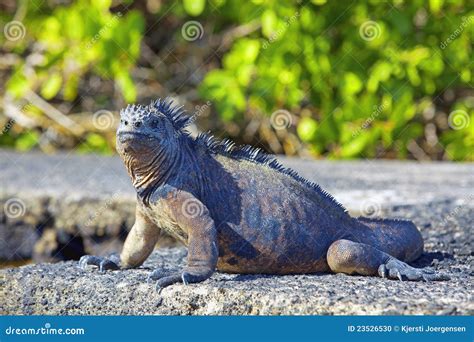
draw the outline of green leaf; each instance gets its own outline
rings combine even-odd
[[[444,1],[442,0],[429,0],[429,4],[430,10],[432,13],[439,13],[443,5]]]
[[[6,87],[9,93],[13,95],[14,97],[18,98],[22,96],[23,96],[24,92],[29,88],[29,83],[21,68],[19,70],[14,73],[12,77],[8,80]]]
[[[407,74],[412,85],[417,86],[419,86],[421,83],[421,78],[416,67],[411,65],[407,67]]]
[[[47,79],[42,85],[41,90],[41,95],[46,99],[51,99],[56,96],[60,89],[61,89],[62,81],[62,77],[60,73],[58,72],[54,72],[56,73],[51,74]]]
[[[34,131],[27,131],[27,132],[20,135],[17,139],[15,144],[15,148],[22,151],[26,151],[30,150],[35,146],[37,145],[39,137],[38,133]]]
[[[389,63],[385,62],[381,62],[376,64],[375,64],[370,74],[369,79],[367,83],[367,89],[369,92],[373,92],[377,91],[380,82],[382,82],[386,81],[390,78],[392,70],[392,66]]]
[[[120,87],[123,96],[126,102],[135,102],[136,98],[136,89],[133,81],[130,76],[127,72],[119,72],[115,77],[116,82],[117,82]]]
[[[302,141],[309,142],[313,140],[316,136],[316,133],[318,129],[318,122],[313,119],[309,117],[303,117],[298,124],[297,129],[298,136],[300,137]]]
[[[262,27],[262,34],[268,38],[273,34],[276,29],[277,21],[277,17],[274,11],[270,9],[268,9],[263,12],[261,19]]]
[[[362,90],[363,85],[360,79],[355,73],[349,72],[344,75],[344,79],[342,85],[342,90],[347,96],[351,96],[355,94],[356,94]]]
[[[404,52],[400,54],[400,60],[401,60],[411,65],[415,66],[419,64],[423,60],[431,58],[430,54],[430,50],[425,47],[419,46],[418,46],[413,49],[408,51],[404,51]]]
[[[198,16],[204,11],[205,7],[205,0],[183,0],[183,6],[186,13],[192,16]]]
[[[79,74],[75,73],[69,76],[66,81],[65,80],[63,95],[64,93],[64,99],[67,101],[71,101],[75,99],[77,95],[77,91],[79,82]]]
[[[226,71],[218,70],[214,70],[209,73],[199,89],[200,94],[205,98],[210,100],[216,103],[217,112],[223,120],[228,121],[233,119],[246,108],[246,100],[243,92],[236,79]]]
[[[358,155],[364,150],[370,139],[370,133],[365,131],[364,131],[354,139],[342,146],[341,150],[340,151],[340,156],[344,158],[349,158],[354,157]]]
[[[95,7],[101,12],[108,11],[112,4],[112,0],[95,0],[91,2],[93,6],[94,7]]]
[[[98,134],[94,133],[89,133],[91,134],[88,134],[86,139],[82,144],[81,143],[77,149],[79,152],[83,153],[98,152],[104,154],[110,154],[111,150],[108,144],[106,139],[102,136]]]

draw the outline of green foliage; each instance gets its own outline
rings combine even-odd
[[[92,134],[88,134],[84,142],[81,143],[77,148],[78,152],[83,153],[97,152],[106,155],[111,154],[111,150],[108,146],[107,141],[104,137],[100,135],[95,133],[90,133]]]
[[[7,84],[7,91],[16,97],[22,97],[27,89],[35,90],[38,84],[41,96],[49,100],[61,95],[64,100],[71,101],[77,97],[79,82],[89,73],[96,74],[105,79],[115,80],[125,100],[129,102],[135,101],[137,96],[134,83],[130,77],[130,72],[135,65],[140,53],[140,45],[144,29],[144,20],[141,14],[135,11],[128,12],[125,16],[122,12],[110,13],[111,1],[104,1],[78,0],[67,6],[58,6],[50,13],[36,12],[34,4],[30,3],[28,15],[24,21],[28,31],[28,38],[15,44],[15,50],[20,51],[26,48],[32,39],[35,43],[33,47],[41,58],[33,64],[24,59],[21,64],[17,66]]]
[[[180,53],[192,55],[196,47],[214,49],[217,38],[230,37],[230,43],[216,51],[207,51],[209,56],[222,55],[218,63],[208,62],[211,68],[200,66],[198,71],[208,70],[198,89],[202,100],[210,100],[223,125],[231,121],[234,127],[244,127],[248,120],[268,121],[273,112],[284,109],[292,113],[292,127],[277,134],[284,146],[296,135],[315,156],[335,158],[405,158],[414,156],[413,144],[430,157],[435,159],[474,160],[474,128],[472,82],[472,38],[474,31],[474,12],[472,0],[359,1],[282,1],[180,0],[176,2],[147,2],[147,6],[134,1],[80,0],[49,7],[48,2],[36,1],[19,1],[18,13],[23,13],[21,20],[27,29],[25,38],[11,43],[2,34],[0,40],[6,51],[14,54],[21,60],[12,67],[5,87],[7,95],[21,99],[29,88],[48,101],[76,103],[82,100],[81,85],[92,76],[111,81],[125,102],[141,100],[136,88],[137,79],[131,78],[142,52],[140,48],[145,34],[153,54],[175,57]],[[104,132],[85,133],[80,150],[86,152],[91,150],[109,153],[111,145]],[[20,133],[0,135],[0,144],[26,149],[34,146],[35,133]],[[191,20],[201,23],[204,29],[204,37],[198,41],[183,39],[181,29],[184,23]],[[465,119],[465,124],[453,125],[453,112],[458,113],[457,118]],[[172,93],[174,89],[166,89],[167,79],[158,79],[159,84],[166,86],[162,93]],[[152,15],[144,9],[157,3],[159,8]],[[110,93],[100,93],[96,97],[105,103]],[[5,23],[14,19],[2,13],[0,19]],[[160,41],[156,42],[156,31],[162,32]],[[228,31],[247,32],[232,36]]]
[[[16,139],[15,144],[15,148],[21,151],[26,151],[37,145],[37,142],[39,137],[37,133],[33,131],[29,131],[22,134]]]
[[[186,12],[187,13],[192,16],[199,16],[203,11],[205,7],[205,0],[183,0],[183,5]]]
[[[222,68],[209,72],[200,88],[203,97],[215,102],[217,110],[224,120],[241,121],[244,111],[269,114],[284,107],[298,114],[307,106],[313,114],[312,118],[304,117],[297,126],[297,133],[302,140],[311,144],[314,152],[336,158],[378,157],[378,150],[390,151],[400,158],[406,157],[409,141],[423,141],[425,133],[423,111],[430,107],[438,108],[443,92],[447,90],[472,89],[472,37],[474,24],[472,2],[460,0],[447,3],[440,1],[430,1],[430,7],[420,1],[371,2],[315,1],[302,4],[296,1],[239,2],[238,16],[231,17],[236,24],[247,24],[257,17],[261,23],[261,30],[250,37],[238,39],[223,59]],[[466,160],[473,158],[472,119],[471,125],[455,130],[445,127],[440,139],[449,159]],[[236,10],[235,3],[228,1],[218,10],[231,16]],[[446,115],[459,106],[456,102],[443,104]],[[453,35],[454,39],[446,44],[446,40]]]

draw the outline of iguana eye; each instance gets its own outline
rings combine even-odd
[[[137,128],[139,128],[141,124],[141,122],[137,121],[134,123],[134,127]]]

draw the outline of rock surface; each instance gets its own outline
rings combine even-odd
[[[147,274],[157,267],[174,272],[184,265],[186,253],[185,248],[165,248],[155,251],[142,267],[132,270],[111,271],[101,274],[92,266],[85,270],[79,269],[75,261],[34,265],[0,271],[0,287],[3,291],[0,303],[0,314],[41,314],[64,315],[84,314],[131,315],[159,314],[186,315],[240,315],[361,314],[365,315],[396,314],[474,315],[473,276],[474,253],[471,248],[473,207],[468,204],[458,205],[448,205],[444,203],[398,208],[389,215],[413,218],[420,228],[425,239],[427,252],[413,264],[417,267],[432,267],[451,276],[451,280],[442,282],[402,282],[372,277],[326,274],[285,276],[216,274],[203,283],[186,285],[177,284],[156,292],[153,283],[147,283]],[[444,218],[456,212],[443,222]]]
[[[140,269],[113,271],[100,274],[92,267],[84,271],[78,268],[75,261],[32,265],[0,270],[0,314],[93,314],[273,314],[474,314],[473,286],[474,260],[472,227],[474,214],[474,194],[473,164],[430,163],[426,164],[379,161],[373,162],[314,162],[283,158],[284,163],[294,168],[307,178],[317,181],[355,214],[361,213],[413,219],[425,238],[426,253],[413,264],[417,267],[432,267],[451,276],[451,281],[427,283],[404,282],[368,277],[326,274],[287,276],[233,275],[218,273],[204,283],[185,286],[178,283],[157,293],[146,281],[148,273],[157,266],[176,271],[183,265],[186,251],[180,247],[158,249]],[[119,161],[112,157],[59,155],[47,157],[30,153],[23,155],[0,151],[0,159],[10,161],[0,164],[0,196],[4,209],[0,220],[0,259],[9,252],[28,256],[35,249],[67,250],[73,236],[79,239],[75,242],[85,250],[103,253],[119,248],[128,227],[133,221],[133,191]],[[25,204],[24,211],[16,218],[6,214],[6,202],[17,198]],[[64,257],[76,257],[73,252]]]

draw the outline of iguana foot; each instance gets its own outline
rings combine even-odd
[[[371,276],[378,275],[383,278],[418,281],[450,280],[449,276],[443,274],[439,274],[427,269],[418,269],[410,266],[404,262],[372,246],[362,243],[342,239],[336,241],[329,247],[327,255],[327,260],[331,270],[337,273],[355,274]]]
[[[98,266],[100,272],[104,272],[107,270],[117,270],[121,267],[119,266],[120,262],[120,259],[118,255],[112,255],[108,257],[102,257],[90,255],[85,255],[80,258],[78,263],[81,268],[85,270],[88,265],[93,265]]]
[[[401,281],[407,280],[414,281],[437,281],[448,280],[451,278],[445,274],[435,273],[435,271],[428,269],[418,269],[411,266],[399,260],[394,258],[390,258],[386,263],[380,265],[378,269],[378,273],[382,278],[397,279]]]
[[[159,293],[163,288],[176,283],[182,283],[186,285],[190,283],[194,283],[203,281],[209,278],[212,273],[206,272],[208,273],[193,274],[186,270],[180,273],[174,273],[170,274],[165,271],[161,269],[157,269],[149,274],[148,281],[156,281],[156,289]]]

